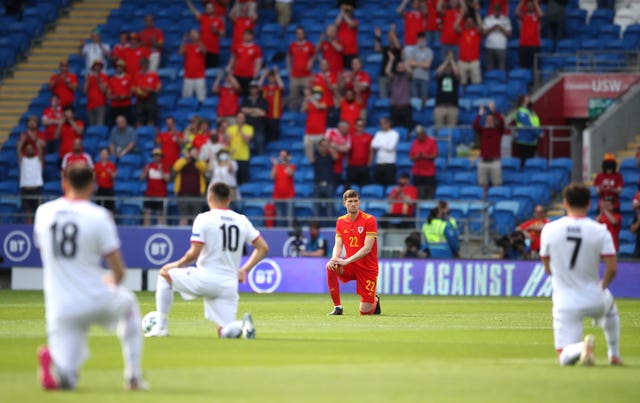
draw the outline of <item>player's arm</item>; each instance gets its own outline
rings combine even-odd
[[[111,271],[113,283],[116,285],[120,284],[124,278],[125,272],[125,265],[120,251],[121,250],[117,249],[109,253],[104,256],[104,260]]]
[[[605,271],[603,275],[602,282],[601,280],[602,289],[607,289],[610,284],[614,278],[616,274],[617,270],[617,261],[615,256],[603,256],[603,260],[605,264]]]
[[[170,278],[168,275],[168,271],[173,269],[178,268],[184,267],[196,260],[200,254],[203,247],[203,243],[197,242],[191,242],[191,246],[183,256],[183,257],[176,261],[165,264],[162,268],[160,274],[167,279],[167,281],[171,282]]]
[[[550,260],[548,256],[544,256],[540,258],[543,264],[545,272],[548,275],[552,275],[551,270],[550,264]]]
[[[334,262],[335,262],[339,259],[342,252],[343,246],[342,237],[337,234],[336,234],[334,246],[332,252],[331,259],[327,262],[326,267],[327,270],[334,271]]]
[[[346,265],[354,262],[364,257],[370,253],[372,249],[376,239],[376,235],[367,235],[365,238],[364,245],[354,254],[348,258],[344,259],[336,259],[338,264]]]
[[[238,278],[241,283],[244,283],[247,275],[267,254],[269,250],[269,247],[266,241],[260,235],[253,243],[254,249],[249,257],[245,263],[240,269],[238,274]]]

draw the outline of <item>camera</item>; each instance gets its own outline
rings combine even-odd
[[[306,250],[306,240],[302,234],[302,228],[298,222],[294,222],[292,231],[288,231],[289,239],[287,243],[289,243],[289,252],[290,256],[299,256],[301,251]]]

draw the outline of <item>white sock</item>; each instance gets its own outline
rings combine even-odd
[[[562,366],[575,364],[579,358],[583,348],[584,342],[580,342],[568,345],[564,347],[559,357],[559,361]]]
[[[223,327],[220,331],[220,338],[237,338],[241,336],[242,332],[242,321],[234,321]]]
[[[173,302],[173,298],[174,294],[170,284],[162,275],[158,275],[157,279],[156,302],[156,309],[159,314],[158,317],[158,325],[162,328],[167,328],[168,324],[168,316]]]
[[[606,315],[604,317],[602,321],[602,326],[604,330],[606,340],[608,349],[608,357],[610,358],[613,356],[620,357],[619,349],[620,327],[619,317],[616,304],[614,304],[610,312]]]
[[[142,375],[141,364],[141,359],[143,347],[142,332],[140,325],[141,320],[138,303],[134,301],[130,309],[118,323],[117,333],[120,340],[124,363],[124,375],[126,379],[136,378],[140,379]]]

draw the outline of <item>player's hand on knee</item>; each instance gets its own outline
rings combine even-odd
[[[238,279],[239,283],[245,284],[244,283],[246,282],[247,272],[248,271],[244,270],[241,269],[238,273]]]

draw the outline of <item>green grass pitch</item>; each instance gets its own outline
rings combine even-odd
[[[404,296],[382,296],[383,315],[376,317],[361,317],[358,313],[358,299],[353,295],[343,295],[344,317],[327,317],[331,304],[328,295],[275,294],[269,295],[242,294],[239,312],[252,311],[257,330],[256,340],[219,340],[211,324],[203,319],[202,302],[184,302],[177,297],[170,318],[170,338],[145,340],[144,369],[152,391],[133,393],[122,391],[122,362],[117,338],[96,327],[90,333],[91,356],[82,369],[78,389],[74,392],[43,392],[37,383],[35,349],[45,341],[43,298],[41,292],[0,291],[0,402],[155,402],[538,402],[638,402],[640,394],[640,300],[617,300],[621,315],[623,368],[608,367],[603,332],[585,322],[585,330],[596,335],[596,368],[558,367],[552,343],[551,302],[547,299],[492,298],[447,298]],[[138,293],[143,313],[154,309],[154,294]]]

